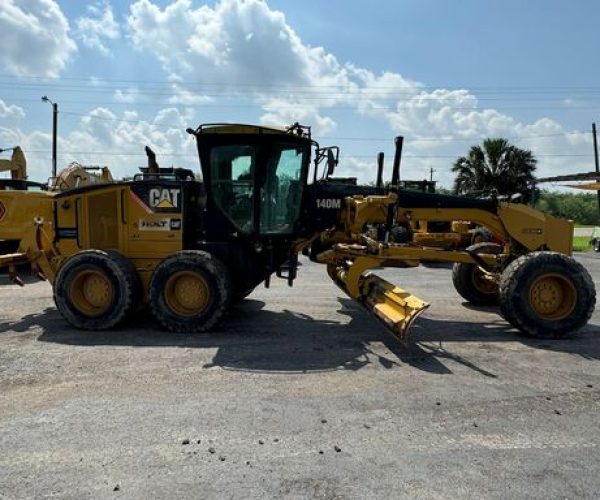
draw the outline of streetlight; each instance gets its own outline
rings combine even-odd
[[[58,107],[57,103],[51,101],[46,95],[40,98],[43,102],[47,102],[52,104],[53,110],[53,131],[52,154],[52,177],[57,177],[57,125],[58,111]]]

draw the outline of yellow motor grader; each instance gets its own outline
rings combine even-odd
[[[390,189],[333,182],[318,175],[321,160],[330,174],[338,161],[330,148],[321,148],[311,137],[310,128],[296,124],[286,129],[234,124],[207,124],[187,131],[196,138],[203,179],[197,182],[189,170],[159,168],[150,151],[148,165],[130,181],[110,181],[42,192],[0,191],[0,239],[14,240],[18,251],[0,256],[0,266],[8,267],[10,276],[15,279],[18,264],[30,263],[52,284],[55,304],[68,323],[83,329],[96,330],[113,328],[140,304],[146,304],[163,327],[174,332],[200,332],[212,328],[232,302],[243,299],[261,282],[268,284],[272,274],[286,278],[291,286],[296,275],[298,253],[304,251],[326,267],[328,275],[345,292],[384,322],[399,337],[404,339],[412,322],[429,304],[373,274],[370,270],[380,266],[415,267],[421,260],[454,262],[453,279],[458,292],[472,304],[499,304],[503,316],[522,333],[539,336],[561,337],[586,325],[595,305],[595,288],[587,271],[571,257],[572,223],[539,213],[528,207],[495,200],[482,200],[398,190],[402,140],[397,139]],[[504,244],[482,243],[461,251],[393,243],[387,234],[382,240],[366,237],[364,227],[374,223],[389,229],[415,220],[449,221],[468,220],[486,227]]]
[[[478,243],[493,241],[493,236],[485,227],[476,225],[469,221],[460,220],[452,221],[412,220],[407,225],[396,225],[392,227],[390,234],[392,241],[396,243],[407,243],[412,242],[425,247],[439,247],[449,249],[464,249],[471,245]],[[398,187],[403,190],[418,191],[425,193],[435,193],[437,181],[429,180],[401,180]]]

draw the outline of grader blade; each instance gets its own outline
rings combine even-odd
[[[410,327],[417,318],[430,304],[370,272],[369,269],[381,266],[383,262],[389,261],[389,257],[383,259],[379,256],[366,254],[365,247],[357,245],[344,245],[338,244],[333,249],[322,253],[316,258],[321,262],[327,263],[327,272],[336,285],[350,297],[360,303],[388,327],[394,335],[404,342],[408,337]],[[407,262],[403,257],[402,262]]]
[[[368,273],[363,278],[361,285],[362,296],[359,300],[366,308],[380,320],[402,341],[407,341],[410,327],[414,321],[430,304],[374,274]]]
[[[378,276],[369,273],[364,276],[361,288],[363,293],[362,300],[363,305],[388,327],[400,340],[404,341],[408,338],[409,330],[412,324],[423,311],[429,307],[428,303]]]

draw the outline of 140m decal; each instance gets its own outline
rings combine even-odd
[[[316,200],[317,208],[324,209],[340,209],[341,207],[341,199],[318,199]]]

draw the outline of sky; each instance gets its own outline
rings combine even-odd
[[[297,122],[312,126],[313,137],[323,146],[338,145],[342,149],[337,175],[357,176],[361,182],[375,181],[377,152],[386,153],[386,175],[390,177],[395,135],[405,136],[401,178],[410,179],[432,178],[451,188],[453,162],[487,137],[505,137],[518,147],[530,149],[537,158],[540,177],[594,170],[591,122],[600,119],[600,72],[597,60],[597,27],[600,20],[600,2],[593,0],[412,0],[384,1],[194,0],[81,1],[77,0],[0,0],[0,149],[20,145],[26,153],[30,180],[45,181],[51,174],[52,107],[40,99],[46,95],[59,106],[58,169],[74,161],[87,165],[109,166],[116,177],[132,175],[145,163],[144,145],[154,148],[160,166],[179,166],[200,170],[194,142],[184,129],[212,122],[254,123],[281,126]]]

